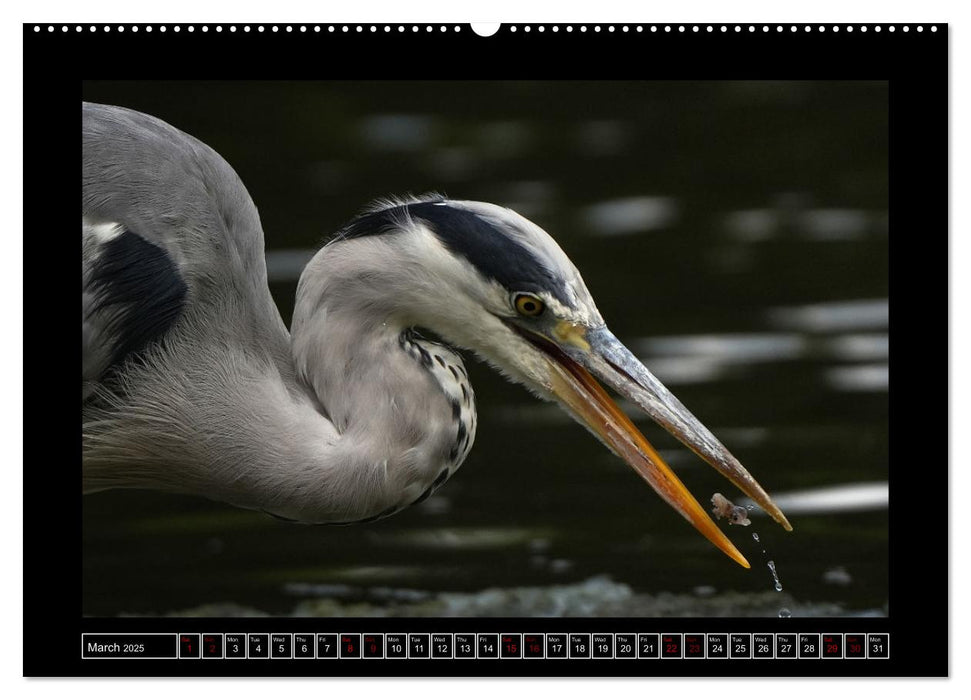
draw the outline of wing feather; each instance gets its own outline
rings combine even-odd
[[[83,294],[82,347],[83,366],[82,399],[87,399],[99,383],[113,370],[139,354],[151,344],[160,341],[176,322],[185,307],[188,289],[178,269],[166,251],[134,232],[112,222],[93,222],[82,219]]]

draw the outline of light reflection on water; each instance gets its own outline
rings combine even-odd
[[[869,364],[827,368],[826,373],[826,381],[835,388],[844,391],[889,391],[889,366],[885,364]]]
[[[770,323],[782,328],[796,328],[816,333],[860,330],[885,329],[889,327],[889,301],[885,299],[853,300],[807,305],[795,307],[771,308],[766,312]]]
[[[750,363],[771,360],[780,360],[800,357],[806,352],[807,343],[801,336],[792,335],[752,333],[748,334],[699,335],[689,336],[660,336],[637,341],[635,346],[648,355],[701,356],[711,358],[724,363]]]
[[[883,510],[889,508],[889,484],[885,482],[844,484],[796,492],[786,492],[773,494],[773,499],[778,506],[789,515],[818,514],[840,512],[858,512],[872,510]],[[754,505],[749,499],[740,499],[739,504],[748,507]],[[765,515],[757,507],[753,514]]]
[[[676,223],[679,215],[679,209],[675,200],[668,197],[653,197],[643,196],[634,198],[606,201],[591,205],[582,215],[585,224],[593,235],[610,235],[633,234],[668,228]]]
[[[416,115],[399,115],[376,115],[365,118],[360,125],[361,138],[366,145],[374,150],[417,152],[423,151],[432,145],[435,129],[435,122],[426,116]]]
[[[236,167],[258,205],[267,237],[267,268],[274,296],[288,321],[297,278],[319,244],[375,197],[437,190],[457,199],[483,199],[514,207],[552,233],[576,263],[614,331],[747,466],[791,516],[794,533],[767,527],[758,533],[786,578],[785,600],[766,581],[729,563],[629,470],[554,405],[542,404],[466,356],[481,418],[475,448],[461,471],[427,502],[379,523],[345,528],[300,527],[201,499],[139,492],[108,492],[84,498],[84,605],[86,614],[165,612],[215,603],[279,613],[299,608],[307,614],[428,614],[428,603],[479,614],[565,614],[680,615],[776,615],[782,604],[794,614],[882,614],[887,599],[888,327],[886,216],[885,84],[745,83],[707,84],[549,84],[538,90],[524,83],[408,87],[315,83],[266,86],[258,99],[235,83],[164,90],[150,83],[87,85],[85,99],[145,109],[210,143]],[[627,402],[621,403],[701,502],[717,490],[741,502],[720,477]],[[749,537],[729,531],[746,556],[759,557]],[[235,118],[232,126],[211,118],[213,100]],[[318,114],[306,105],[337,105]]]

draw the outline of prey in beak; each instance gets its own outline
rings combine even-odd
[[[793,530],[785,516],[755,479],[700,421],[691,414],[605,326],[590,328],[561,319],[544,336],[516,324],[509,324],[514,331],[540,351],[550,365],[551,392],[578,421],[587,426],[597,437],[647,481],[660,496],[724,553],[746,568],[751,566],[632,422],[610,397],[595,377],[638,405],[655,421],[728,479],[787,530]]]

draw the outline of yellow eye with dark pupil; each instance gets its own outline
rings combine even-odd
[[[523,315],[534,317],[540,315],[544,309],[544,303],[538,298],[530,295],[522,294],[515,297],[515,305],[518,312]]]

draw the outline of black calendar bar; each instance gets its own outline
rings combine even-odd
[[[172,659],[208,661],[248,659],[281,660],[365,660],[424,659],[442,661],[543,659],[634,661],[728,660],[737,661],[890,659],[890,635],[886,633],[721,633],[463,633],[280,633],[195,632],[146,634],[82,633],[82,659]]]

